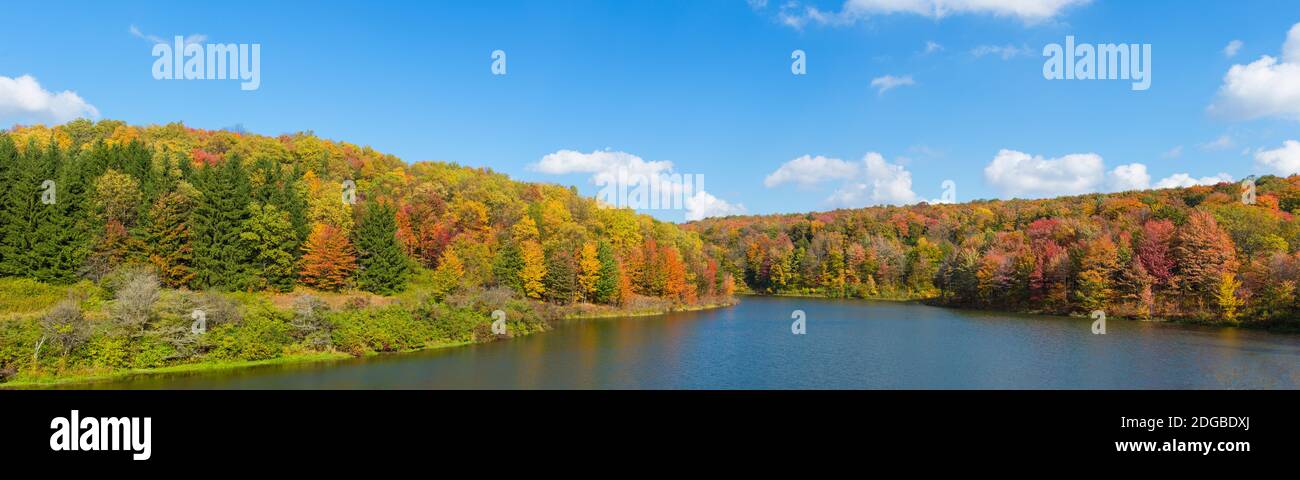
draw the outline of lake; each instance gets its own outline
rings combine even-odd
[[[1092,334],[1090,319],[955,310],[908,303],[800,298],[743,297],[740,304],[731,308],[648,317],[562,321],[554,331],[506,341],[408,354],[386,355],[333,362],[258,367],[231,371],[140,377],[93,385],[89,388],[141,389],[874,389],[1091,389],[1296,388],[1300,380],[1300,336],[1247,330],[1108,320],[1105,336]],[[791,334],[792,311],[805,312],[806,334]]]

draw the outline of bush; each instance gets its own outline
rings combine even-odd
[[[332,334],[332,343],[339,349],[357,356],[371,352],[392,352],[415,349],[427,346],[435,340],[435,332],[429,323],[418,320],[411,312],[395,306],[390,306],[368,310],[346,310],[329,314],[326,319],[333,325]]]
[[[96,367],[116,369],[131,367],[133,354],[131,350],[132,346],[130,337],[111,335],[102,335],[94,335],[88,342],[86,350],[86,356],[91,366]]]
[[[321,298],[309,294],[297,297],[292,304],[294,312],[292,322],[297,338],[302,340],[305,347],[318,350],[327,349],[331,343],[331,336],[332,324],[326,320],[326,316],[329,312],[329,307]]]
[[[263,360],[279,357],[284,348],[292,343],[292,327],[285,316],[263,305],[252,310],[239,323],[222,323],[211,329],[201,338],[201,343],[207,350],[207,357],[216,360]]]
[[[89,326],[81,309],[79,299],[70,296],[60,302],[49,312],[42,317],[40,322],[42,335],[36,355],[39,356],[39,351],[47,344],[61,350],[61,355],[66,356],[75,348],[86,342],[89,335]]]
[[[150,323],[156,316],[153,309],[154,304],[158,301],[160,285],[158,278],[152,271],[140,270],[130,273],[124,280],[124,284],[115,291],[116,302],[112,309],[112,320],[118,325],[135,336],[142,335]]]

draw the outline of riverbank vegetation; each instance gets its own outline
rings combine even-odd
[[[740,288],[762,294],[796,294],[862,298],[921,299],[941,305],[1054,314],[1086,314],[1099,309],[1116,318],[1159,319],[1294,329],[1300,322],[1300,305],[1296,290],[1300,272],[1300,175],[1288,178],[1260,177],[1252,190],[1238,183],[1034,200],[984,200],[961,204],[922,204],[903,207],[877,207],[806,214],[714,218],[686,224],[685,229],[699,233],[706,243],[706,254],[721,260],[723,270],[737,273]]]
[[[546,329],[549,321],[567,316],[657,312],[730,302],[733,285],[695,234],[626,209],[606,208],[566,187],[514,181],[496,172],[440,162],[409,163],[366,147],[321,139],[309,132],[270,137],[236,131],[191,129],[180,124],[139,127],[116,121],[76,121],[57,127],[13,127],[0,138],[0,256],[0,379],[39,380],[147,368],[263,360],[328,351],[360,355],[493,340],[492,311],[505,311],[511,336]]]

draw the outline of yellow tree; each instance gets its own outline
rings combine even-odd
[[[580,252],[579,265],[579,274],[578,278],[581,289],[581,294],[584,300],[589,301],[595,296],[597,285],[600,279],[600,272],[602,264],[598,257],[597,247],[594,243],[589,242],[584,244]]]
[[[545,291],[543,280],[546,275],[545,256],[542,246],[535,240],[526,240],[520,243],[521,254],[523,261],[523,266],[519,274],[521,283],[527,296],[536,299],[541,299]]]
[[[1241,282],[1235,279],[1235,274],[1231,272],[1223,272],[1220,277],[1220,281],[1215,293],[1215,297],[1225,320],[1236,323],[1238,315],[1237,309],[1245,303],[1236,295],[1237,289],[1241,286]]]
[[[449,248],[444,251],[439,260],[439,264],[433,273],[433,283],[432,288],[435,298],[440,299],[444,297],[458,286],[462,277],[464,276],[464,268],[463,263],[453,249]]]

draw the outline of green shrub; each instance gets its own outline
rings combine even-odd
[[[200,342],[207,350],[207,358],[218,360],[264,360],[278,357],[288,345],[292,343],[292,328],[286,315],[277,312],[265,305],[250,309],[244,316],[241,322],[233,323],[223,323],[209,329]]]
[[[345,310],[328,314],[326,318],[333,325],[331,338],[337,349],[356,355],[372,352],[393,352],[420,348],[428,345],[435,340],[435,331],[429,323],[418,320],[411,312],[396,306],[364,310]]]
[[[92,367],[116,369],[127,368],[131,366],[133,354],[130,338],[124,336],[100,334],[92,337],[87,344],[84,356]]]

